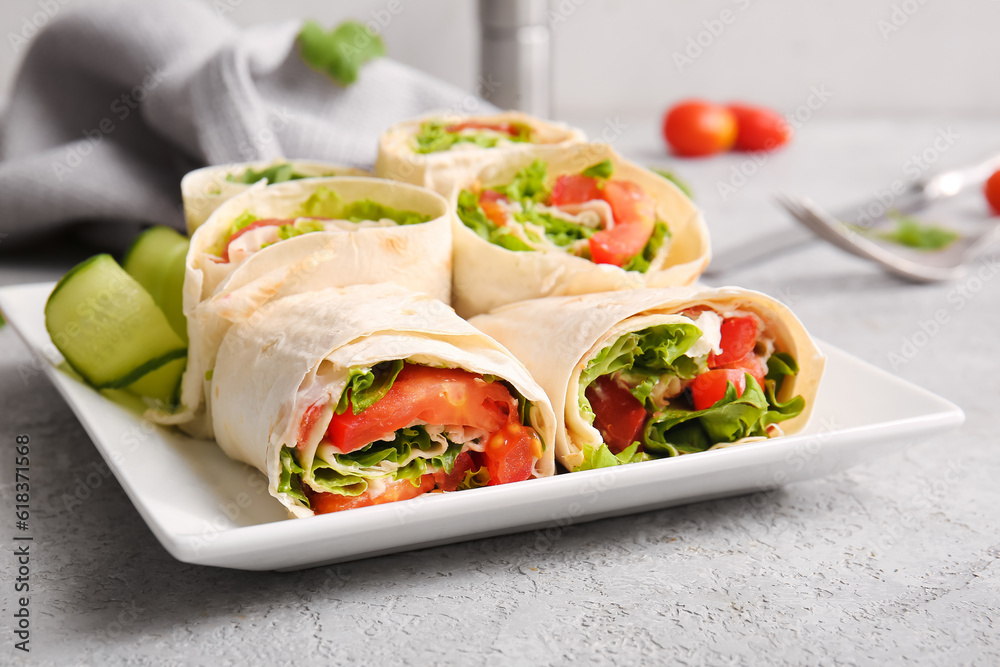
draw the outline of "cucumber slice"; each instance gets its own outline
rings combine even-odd
[[[45,305],[46,328],[53,342],[73,368],[96,388],[121,388],[131,384],[151,371],[186,354],[186,345],[175,332],[148,292],[118,265],[110,255],[102,254],[91,258],[76,266],[59,281]]]
[[[171,326],[183,341],[187,342],[186,318],[183,313],[183,289],[186,257],[190,240],[169,227],[157,226],[147,230],[138,237],[126,253],[122,266],[152,297],[154,301],[163,311]]]
[[[187,364],[187,357],[185,356],[167,362],[158,368],[149,372],[125,388],[138,396],[147,397],[171,406],[175,405],[178,400],[181,380]]]

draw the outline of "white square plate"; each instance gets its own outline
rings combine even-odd
[[[43,307],[54,283],[0,288],[0,311],[43,363],[45,371],[79,419],[143,518],[164,547],[180,561],[249,570],[296,569],[476,538],[602,518],[738,494],[766,492],[784,484],[824,476],[962,425],[964,413],[954,404],[823,343],[829,361],[809,427],[798,435],[680,457],[447,494],[429,494],[415,499],[300,520],[288,520],[281,505],[267,494],[265,477],[256,470],[228,459],[216,445],[153,425],[56,368],[63,360],[45,333]]]

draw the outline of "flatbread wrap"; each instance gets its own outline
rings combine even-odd
[[[262,182],[272,184],[307,178],[343,176],[372,176],[370,172],[356,168],[315,161],[278,159],[270,162],[259,161],[206,167],[187,173],[180,183],[188,235],[192,235],[224,201],[243,192],[255,183]]]
[[[542,120],[521,112],[510,111],[491,115],[457,115],[453,113],[439,113],[400,123],[388,129],[380,138],[375,170],[377,176],[425,186],[447,196],[455,183],[464,181],[495,160],[529,151],[545,151],[584,142],[586,137],[582,131],[557,122]]]
[[[471,323],[503,344],[521,360],[550,397],[559,422],[555,437],[557,460],[570,472],[702,451],[797,432],[805,426],[812,411],[825,360],[797,318],[781,303],[761,293],[739,288],[682,287],[669,289],[643,289],[568,297],[553,297],[512,304],[472,319]]]
[[[461,319],[446,304],[389,283],[309,292],[274,300],[260,309],[259,316],[231,327],[224,338],[214,371],[212,413],[217,442],[230,457],[253,465],[268,476],[270,491],[296,518],[410,498],[434,491],[452,491],[553,475],[555,416],[544,393],[520,363],[499,344]]]
[[[580,294],[643,287],[669,287],[693,283],[711,260],[708,229],[698,208],[672,181],[623,159],[606,144],[580,144],[541,154],[528,152],[501,158],[455,187],[449,202],[455,211],[453,305],[462,317],[471,317],[507,303],[547,296]]]
[[[229,326],[252,317],[268,301],[301,292],[355,284],[396,283],[447,302],[450,292],[451,256],[451,223],[446,201],[435,193],[412,185],[371,178],[345,177],[300,180],[267,186],[261,182],[222,204],[192,237],[186,260],[183,302],[189,338],[188,365],[182,381],[179,410],[153,416],[158,422],[178,425],[198,437],[211,437],[210,404],[206,404],[217,350]]]

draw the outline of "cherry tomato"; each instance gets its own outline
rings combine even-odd
[[[687,100],[672,107],[664,116],[662,129],[665,140],[677,155],[688,157],[706,156],[728,150],[733,146],[737,135],[737,122],[732,112],[725,107],[700,100]]]
[[[792,129],[784,118],[776,112],[766,108],[742,104],[730,104],[729,109],[735,117],[737,122],[737,134],[733,149],[741,151],[769,151],[777,149],[787,143],[792,135]]]
[[[389,391],[378,401],[356,416],[350,408],[340,415],[334,414],[327,431],[328,440],[343,453],[349,453],[409,425],[418,420],[431,424],[468,426],[494,432],[517,415],[517,403],[507,389],[499,382],[488,383],[470,372],[460,369],[443,369],[407,364],[400,372]]]
[[[483,453],[490,478],[488,485],[494,485],[526,480],[531,476],[534,459],[541,456],[541,444],[533,429],[515,422],[511,422],[490,436]]]
[[[433,489],[435,485],[434,474],[426,474],[421,477],[419,486],[415,486],[407,479],[388,482],[383,492],[373,498],[368,491],[356,496],[348,496],[332,493],[318,493],[313,491],[307,485],[303,485],[311,507],[316,514],[323,514],[413,498],[423,494]]]
[[[726,318],[721,324],[721,354],[709,354],[708,364],[711,369],[734,362],[744,357],[753,350],[756,343],[757,333],[757,321],[751,317]]]
[[[703,410],[711,407],[724,397],[728,383],[732,383],[736,389],[737,397],[742,396],[746,386],[745,374],[742,370],[720,369],[707,371],[707,372],[695,378],[689,386],[691,392],[695,410]]]
[[[987,180],[984,186],[984,193],[989,204],[995,214],[1000,216],[1000,171],[997,171]]]
[[[581,203],[593,200],[602,199],[602,193],[596,178],[585,176],[581,174],[560,175],[553,186],[551,194],[551,205],[558,206]]]
[[[647,414],[643,404],[626,389],[622,387],[609,376],[601,376],[587,388],[585,394],[590,403],[595,415],[594,425],[601,434],[604,442],[612,453],[617,454],[639,439]]]
[[[479,196],[479,205],[490,220],[498,226],[505,226],[508,219],[508,210],[506,206],[508,200],[506,196],[494,190],[483,190]]]

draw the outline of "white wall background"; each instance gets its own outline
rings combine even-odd
[[[805,101],[812,86],[824,86],[833,96],[824,109],[824,116],[872,115],[910,116],[936,114],[1000,117],[1000,0],[595,0],[550,0],[553,21],[554,65],[553,115],[564,118],[597,118],[618,113],[652,116],[678,98],[695,95],[721,100],[744,99],[790,111]],[[477,78],[478,36],[475,0],[401,0],[405,9],[383,29],[391,56],[470,90]],[[328,25],[349,17],[370,21],[390,0],[201,0],[216,7],[236,5],[227,17],[242,25],[300,17],[313,17]],[[64,2],[64,12],[109,0],[3,0],[0,13],[0,93],[7,94],[21,54],[10,45],[9,33],[18,33],[47,5]],[[677,56],[694,57],[678,67]]]

